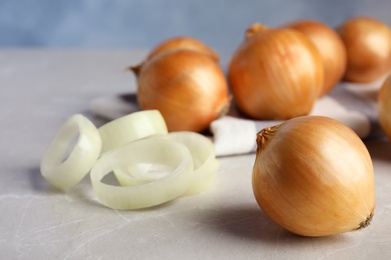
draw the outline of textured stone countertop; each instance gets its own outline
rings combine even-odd
[[[228,259],[391,259],[391,144],[386,140],[365,141],[374,162],[377,206],[372,224],[364,230],[333,236],[318,238],[300,237],[285,231],[268,219],[257,206],[251,189],[251,173],[255,154],[219,158],[220,166],[216,180],[209,190],[198,195],[178,199],[166,204],[146,210],[118,211],[104,207],[97,201],[88,177],[67,192],[56,191],[40,174],[39,166],[42,155],[49,141],[62,123],[73,114],[81,112],[97,124],[103,123],[88,111],[89,101],[95,97],[135,91],[135,79],[132,74],[124,71],[126,66],[138,63],[146,53],[141,51],[87,51],[23,49],[1,49],[0,55],[0,259]]]

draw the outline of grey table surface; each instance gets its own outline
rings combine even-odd
[[[132,74],[123,71],[125,67],[141,61],[146,52],[129,50],[111,51],[20,49],[0,49],[0,259],[7,259],[233,259],[389,259],[391,255],[391,197],[390,193],[391,177],[391,143],[385,139],[365,141],[374,162],[377,206],[372,224],[364,230],[320,238],[309,238],[297,236],[285,231],[266,218],[255,202],[251,187],[251,169],[256,155],[252,154],[219,158],[220,165],[215,182],[208,191],[191,197],[184,197],[158,207],[145,210],[129,211],[112,210],[101,205],[93,192],[88,177],[67,192],[56,191],[40,174],[39,163],[49,141],[58,128],[67,118],[76,113],[82,113],[98,125],[103,122],[88,111],[88,104],[95,97],[136,91],[136,81]]]

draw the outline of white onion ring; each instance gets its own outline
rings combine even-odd
[[[41,173],[46,180],[56,187],[65,190],[80,182],[90,170],[100,154],[101,146],[101,139],[98,131],[91,121],[82,115],[76,114],[66,120],[54,136],[47,148],[43,156],[40,167]],[[76,143],[69,155],[64,161],[64,159],[73,139],[77,137],[79,135]]]
[[[219,165],[216,157],[213,143],[209,139],[202,135],[194,132],[180,131],[182,132],[172,132],[168,134],[151,137],[155,139],[158,138],[178,142],[186,146],[189,150],[193,159],[194,170],[191,175],[191,183],[189,188],[184,195],[191,195],[199,193],[208,189],[215,179]],[[123,168],[118,168],[113,171],[120,185],[125,186],[131,186],[149,182],[151,178],[143,174],[143,177],[137,176],[144,171],[147,166],[140,166],[136,169],[131,167]]]
[[[189,189],[191,174],[193,170],[193,162],[189,150],[183,145],[179,143],[161,139],[150,138],[146,138],[129,143],[119,148],[103,154],[93,167],[90,174],[92,186],[102,204],[110,208],[121,210],[144,208],[158,205],[171,200],[181,195]],[[124,187],[107,184],[101,181],[103,178],[117,168],[125,168],[130,167],[137,170],[137,164],[151,164],[149,165],[164,164],[173,169],[163,177],[152,179],[149,182],[137,185]]]
[[[114,120],[102,126],[98,129],[101,136],[102,142],[102,153],[106,152],[113,149],[117,148],[129,142],[152,135],[159,134],[165,134],[168,132],[166,124],[161,114],[158,110],[146,110],[132,113]]]

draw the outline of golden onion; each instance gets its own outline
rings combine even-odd
[[[225,114],[229,108],[230,100],[226,78],[220,66],[211,58],[203,54],[194,51],[181,49],[174,49],[162,53],[147,61],[143,66],[138,75],[138,84],[137,97],[141,110],[151,110],[155,109],[160,111],[167,125],[169,131],[189,131],[200,132],[207,129],[212,121]]]
[[[374,175],[371,157],[361,139],[349,128],[340,122],[326,117],[316,116],[305,116],[292,119],[278,125],[261,130],[256,137],[258,146],[253,171],[253,190],[256,200],[263,212],[279,225],[293,233],[305,236],[324,236],[361,229],[369,225],[374,213],[375,206]]]
[[[324,82],[321,95],[324,95],[331,91],[340,81],[345,73],[347,60],[347,56],[345,46],[343,42],[335,30],[324,23],[314,20],[300,20],[286,25],[286,27],[297,30],[305,34],[317,48],[322,58],[324,70]]]
[[[367,17],[356,17],[346,21],[338,28],[338,32],[344,43],[347,51],[347,68],[344,77],[345,81],[365,83],[374,81],[384,76],[391,71],[391,28],[386,24],[373,18]]]
[[[235,52],[231,60],[229,68],[229,81],[233,96],[238,108],[248,116],[255,119],[287,119],[308,114],[311,110],[322,89],[324,72],[321,57],[317,49],[305,35],[295,30],[287,28],[269,29],[256,23],[246,31],[246,38]]]

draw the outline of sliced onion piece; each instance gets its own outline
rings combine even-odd
[[[134,141],[138,139],[157,134],[165,134],[168,132],[166,124],[161,114],[158,110],[146,110],[132,113],[114,120],[100,127],[99,130],[102,140],[102,153],[109,151],[109,150],[117,148],[129,142]]]
[[[56,187],[65,190],[80,182],[90,170],[100,154],[101,146],[101,139],[98,130],[91,121],[82,115],[76,114],[71,117],[66,121],[63,124],[50,142],[43,156],[40,167],[41,173],[46,180]],[[72,142],[76,137],[77,139],[76,143],[66,159],[65,158],[69,149],[72,148]]]
[[[172,171],[172,167],[168,165],[160,163],[153,163],[155,164],[147,163],[139,163],[139,164],[127,166],[128,167],[118,168],[114,169],[114,173],[118,182],[122,186],[134,186],[148,183],[158,179],[166,176]]]
[[[200,193],[207,190],[212,184],[214,182],[219,166],[217,159],[213,159],[207,163],[202,164],[199,168],[195,168],[192,177],[192,181],[190,186],[188,190],[183,195],[189,196],[192,195]]]
[[[115,209],[122,210],[144,208],[158,205],[171,200],[181,195],[189,189],[191,174],[193,170],[193,164],[190,152],[185,146],[179,143],[162,139],[146,138],[131,142],[117,149],[108,152],[102,155],[92,169],[90,175],[93,188],[101,202],[108,207]],[[148,182],[126,187],[111,185],[104,182],[103,178],[117,168],[122,168],[141,169],[146,165],[164,165],[167,171],[159,177],[152,170],[135,174],[144,174],[155,175],[155,178],[149,178]]]
[[[180,132],[173,132],[168,134],[167,137],[171,138],[175,141],[180,143],[184,145],[189,149],[192,156],[194,168],[194,172],[192,173],[191,184],[189,188],[184,195],[193,195],[199,193],[208,189],[215,179],[219,165],[218,160],[217,162],[214,146],[211,140],[203,135],[193,132],[182,131]]]
[[[199,193],[208,189],[215,179],[219,164],[215,154],[214,145],[209,139],[202,135],[194,132],[181,131],[179,132],[172,132],[168,134],[151,137],[155,139],[159,138],[178,142],[186,146],[190,152],[193,160],[194,170],[191,176],[191,183],[189,188],[184,195],[191,195]],[[142,178],[139,173],[145,172],[148,168],[154,167],[159,168],[161,173],[165,171],[160,165],[138,165],[136,170],[133,166],[125,168],[118,168],[113,171],[120,185],[127,186],[140,185],[138,184],[149,182],[151,178],[155,178],[152,176],[146,176],[144,173]]]

